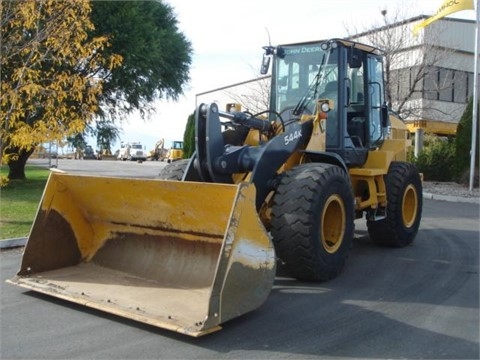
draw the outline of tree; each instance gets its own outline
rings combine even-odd
[[[90,4],[88,0],[67,1],[45,0],[1,1],[1,72],[0,117],[1,127],[0,132],[2,161],[9,163],[9,179],[25,179],[24,166],[37,144],[54,140],[60,141],[66,137],[82,132],[99,108],[99,97],[102,91],[102,69],[113,69],[120,64],[121,57],[110,53],[104,57],[103,52],[108,44],[105,36],[89,37],[87,31],[93,31],[93,25],[89,19],[90,11]]]
[[[192,50],[190,43],[179,30],[171,7],[160,1],[94,1],[92,5],[91,19],[94,24],[94,30],[90,31],[90,36],[95,37],[107,35],[111,46],[105,50],[107,55],[120,55],[123,60],[121,66],[111,69],[105,68],[99,73],[103,80],[103,89],[95,123],[84,130],[84,136],[90,135],[97,136],[97,144],[103,149],[107,135],[109,145],[119,137],[122,119],[134,111],[139,111],[143,118],[154,114],[154,101],[161,98],[176,100],[183,92],[183,88],[188,81]]]
[[[183,88],[189,80],[189,73],[192,49],[190,43],[178,29],[177,22],[171,7],[161,1],[94,1],[92,5],[92,21],[96,28],[90,32],[92,37],[108,35],[111,46],[105,50],[107,55],[119,54],[123,59],[122,66],[114,68],[104,68],[100,75],[104,81],[103,92],[101,96],[101,107],[98,115],[102,118],[109,116],[114,119],[122,117],[137,109],[143,116],[151,114],[154,110],[153,101],[159,99],[169,99],[176,100],[183,92]]]
[[[269,108],[271,85],[271,75],[258,77],[258,74],[255,74],[255,80],[247,81],[229,90],[225,90],[225,94],[234,102],[240,104],[243,110],[255,114],[262,112]]]
[[[194,113],[190,114],[187,120],[187,122],[184,133],[183,140],[183,154],[184,158],[190,158],[193,154],[195,150],[195,111]]]
[[[472,145],[472,126],[473,104],[473,98],[470,98],[467,106],[458,124],[455,140],[455,167],[456,173],[459,178],[460,182],[467,183],[466,178],[466,174],[470,168],[471,156],[470,154]],[[474,163],[477,166],[479,158],[479,136],[477,130],[476,137],[476,147]],[[478,186],[478,175],[477,177],[475,186]],[[475,171],[478,173],[478,169]]]
[[[82,159],[82,155],[87,145],[86,141],[84,137],[83,133],[78,133],[74,135],[67,137],[67,142],[74,150],[74,158],[77,159]]]
[[[94,134],[96,135],[97,139],[97,146],[101,155],[112,155],[111,147],[113,142],[120,138],[120,130],[115,125],[112,121],[106,120],[101,120],[97,121],[95,130]]]

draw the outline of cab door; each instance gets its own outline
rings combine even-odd
[[[382,113],[385,108],[385,94],[383,72],[383,64],[380,57],[369,55],[368,54],[367,59],[366,85],[367,84],[367,105],[369,129],[369,146],[371,149],[380,146],[383,140],[384,136],[382,122]]]

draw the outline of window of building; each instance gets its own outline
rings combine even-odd
[[[391,97],[390,101],[398,101],[399,97],[399,87],[400,83],[399,78],[399,70],[391,70],[389,76],[389,81],[388,88],[389,94]]]
[[[438,85],[437,87],[438,79],[438,68],[434,67],[427,67],[425,74],[424,81],[424,88],[423,86],[424,94],[424,98],[430,100],[438,100]]]
[[[467,102],[469,98],[473,96],[473,90],[474,78],[473,73],[468,73],[467,76],[467,89],[468,91]]]
[[[473,74],[462,71],[456,71],[451,69],[435,67],[428,67],[424,80],[424,99],[437,100],[450,102],[465,103],[467,102],[473,87],[470,82],[473,82]]]
[[[453,101],[459,103],[464,103],[468,101],[468,75],[466,72],[460,71],[455,71],[453,75],[454,76],[453,81],[454,82],[453,87]]]

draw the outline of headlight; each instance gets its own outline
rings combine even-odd
[[[330,108],[328,102],[325,102],[321,104],[320,108],[322,112],[329,112],[330,110]]]

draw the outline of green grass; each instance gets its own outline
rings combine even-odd
[[[49,174],[49,170],[34,166],[26,166],[25,170],[26,180],[11,180],[6,187],[0,188],[0,240],[28,236]],[[0,169],[0,175],[4,176],[8,176],[8,167],[3,165]]]

